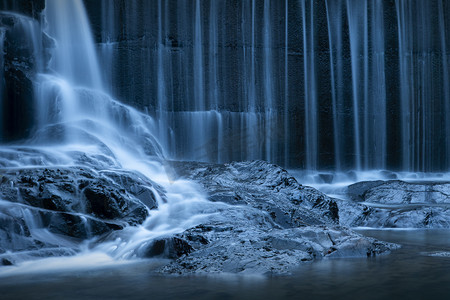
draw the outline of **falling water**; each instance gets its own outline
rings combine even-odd
[[[363,106],[363,110],[367,115],[366,104],[366,88],[367,84],[366,65],[366,61],[367,57],[366,52],[367,43],[366,38],[367,23],[364,21],[368,18],[366,14],[367,10],[365,1],[361,1],[347,0],[347,11],[349,23],[351,56],[352,71],[353,111],[353,121],[355,156],[355,167],[357,170],[361,170],[362,164],[361,160],[362,146],[361,136],[360,132],[361,128],[360,116],[361,106]],[[366,129],[366,122],[364,122],[364,129]],[[361,57],[364,61],[361,62]]]
[[[71,83],[102,90],[103,86],[100,73],[100,69],[97,60],[89,25],[84,7],[81,1],[74,1],[66,2],[55,0],[47,0],[46,3],[45,15],[48,23],[49,23],[48,34],[57,40],[58,51],[53,55],[51,67]]]
[[[223,162],[234,160],[265,159],[292,168],[321,169],[341,171],[350,170],[393,169],[415,171],[444,171],[448,169],[450,143],[446,137],[450,129],[450,122],[446,115],[450,113],[448,79],[448,6],[445,1],[358,1],[352,0],[320,1],[302,0],[186,1],[147,1],[137,0],[120,3],[112,1],[86,2],[93,16],[99,17],[96,27],[97,48],[91,43],[93,36],[89,33],[83,7],[76,1],[66,4],[51,0],[45,12],[49,25],[47,32],[57,43],[50,65],[51,71],[42,76],[36,88],[39,93],[60,93],[72,101],[55,101],[59,105],[67,106],[64,110],[80,110],[77,99],[81,87],[104,91],[144,112],[155,119],[153,133],[163,146],[165,153],[175,159]],[[64,118],[63,111],[53,110],[53,116],[46,113],[42,103],[39,126]],[[59,27],[51,26],[64,15],[65,8],[78,20],[70,19]],[[100,70],[94,56],[95,48],[101,53]],[[39,30],[38,22],[29,19],[33,29]],[[31,40],[40,36],[31,32],[27,38]],[[76,119],[71,120],[74,129],[76,123],[85,122]],[[63,34],[71,28],[73,35]],[[10,129],[2,128],[2,135]]]
[[[77,243],[67,244],[66,239],[55,234],[45,228],[39,213],[19,201],[14,207],[17,213],[21,213],[33,240],[58,245],[62,249],[68,248],[64,255],[97,251],[117,259],[138,257],[142,255],[142,248],[156,238],[178,233],[197,224],[219,209],[222,205],[208,202],[193,183],[175,179],[166,172],[169,167],[164,161],[163,152],[154,136],[157,126],[152,118],[113,99],[102,90],[100,72],[82,0],[66,2],[47,0],[45,12],[48,24],[47,32],[55,35],[57,44],[54,53],[55,60],[51,65],[51,72],[46,72],[42,69],[35,79],[36,120],[34,136],[19,146],[12,145],[0,147],[2,154],[15,158],[1,162],[7,168],[17,167],[24,169],[38,166],[53,167],[85,166],[94,170],[106,170],[112,174],[126,170],[151,179],[165,190],[165,198],[160,197],[157,191],[153,189],[153,195],[157,198],[158,208],[149,212],[150,217],[142,226],[128,227],[113,241],[106,243],[94,242],[95,247],[91,250]],[[84,228],[87,237],[91,237],[89,223],[85,221]],[[42,54],[35,51],[34,58],[43,62]],[[74,31],[64,24],[70,24],[78,29]],[[77,212],[83,220],[83,207]],[[72,195],[74,205],[78,201],[76,195]],[[11,209],[11,207],[0,205],[0,209]],[[71,39],[66,38],[70,33],[74,33]],[[207,121],[201,121],[199,126],[203,126]]]
[[[303,41],[304,63],[304,87],[305,97],[304,101],[305,109],[305,122],[306,156],[306,169],[311,170],[317,169],[318,139],[318,133],[317,129],[318,125],[317,120],[317,104],[316,77],[314,45],[314,9],[313,0],[309,1],[301,1],[303,28]]]
[[[5,80],[4,79],[4,46],[5,34],[5,30],[1,29],[3,30],[0,30],[0,111],[4,111],[4,101],[5,97],[4,94],[5,90],[4,85]],[[0,113],[0,141],[2,141],[3,125],[3,113]]]
[[[264,80],[264,95],[265,99],[264,103],[265,111],[265,132],[266,136],[265,143],[265,158],[268,162],[272,160],[272,140],[275,134],[274,132],[275,120],[275,115],[273,109],[273,88],[272,77],[273,73],[272,68],[272,40],[271,31],[270,0],[264,0],[264,17],[263,34],[264,62],[263,60],[264,68],[263,72]]]
[[[102,2],[102,47],[105,61],[112,61],[112,89],[114,95],[139,107],[158,119],[159,139],[173,158],[190,160],[219,161],[265,159],[291,167],[301,167],[314,170],[321,169],[347,170],[394,169],[434,171],[447,169],[446,158],[450,147],[445,138],[450,122],[443,115],[446,110],[448,89],[444,83],[448,78],[446,54],[438,54],[448,52],[447,5],[439,0],[410,2],[399,0],[394,2],[342,0],[332,1],[266,0],[262,1],[248,0],[239,2],[207,1],[149,3],[139,0],[124,4],[122,11],[107,1]],[[121,30],[113,20],[124,19]],[[437,16],[435,22],[427,14]]]
[[[386,106],[385,57],[383,5],[383,1],[377,0],[371,2],[372,18],[371,26],[372,46],[372,59],[370,67],[367,71],[372,73],[366,76],[371,76],[370,83],[366,82],[367,86],[372,88],[370,95],[367,95],[369,108],[371,113],[368,115],[373,115],[373,119],[366,118],[369,120],[366,128],[371,134],[365,142],[366,152],[366,167],[369,168],[386,169],[387,145],[387,134],[386,115],[387,110]],[[369,92],[368,87],[365,92]],[[370,159],[370,163],[367,162]]]
[[[285,46],[284,44],[285,49],[284,58],[285,62],[284,67],[284,75],[285,73],[284,81],[285,85],[284,86],[284,114],[283,112],[284,118],[284,165],[287,166],[289,157],[289,138],[288,140],[289,134],[289,11],[288,0],[286,0],[285,3]]]
[[[206,108],[204,96],[204,73],[203,50],[203,42],[202,17],[200,7],[200,0],[196,0],[195,11],[195,20],[194,49],[194,93],[195,105],[194,109],[197,111],[204,111]]]
[[[445,113],[446,117],[450,115],[450,84],[446,84],[450,82],[450,72],[446,45],[447,41],[446,34],[446,26],[444,14],[444,8],[442,0],[438,0],[439,22],[439,28],[441,43],[442,68],[444,84],[443,86],[444,92]],[[446,150],[445,155],[448,159],[446,161],[448,165],[450,161],[450,139],[446,138]],[[445,132],[450,132],[450,118],[447,117],[445,120]]]
[[[329,39],[330,57],[331,96],[332,98],[333,123],[334,133],[333,137],[334,147],[334,162],[336,171],[341,169],[341,161],[342,143],[339,128],[342,128],[342,119],[341,114],[343,102],[343,73],[342,50],[342,7],[340,2],[327,0],[326,3]]]

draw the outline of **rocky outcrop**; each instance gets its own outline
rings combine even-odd
[[[3,0],[0,4],[0,10],[9,11],[13,11],[39,20],[42,11],[45,7],[45,0]]]
[[[6,99],[9,101],[0,101],[0,142],[21,139],[27,137],[30,133],[33,127],[34,113],[35,106],[34,99],[34,87],[36,74],[45,70],[50,59],[50,51],[54,46],[54,41],[43,32],[39,23],[34,19],[18,14],[6,12],[0,12],[0,78],[2,78],[0,85],[0,99]]]
[[[365,226],[379,228],[450,228],[450,182],[406,182],[398,180],[391,181],[382,181],[360,182],[349,186],[348,191],[349,201],[339,201],[339,207],[344,224],[351,226]]]
[[[262,161],[255,161],[219,165],[189,162],[172,162],[173,173],[198,182],[206,191],[210,200],[227,203],[217,214],[213,214],[207,221],[176,236],[190,244],[193,249],[162,268],[160,272],[181,274],[225,272],[245,274],[260,274],[273,275],[288,274],[303,262],[330,257],[370,256],[385,253],[397,246],[381,242],[360,235],[339,225],[338,208],[334,200],[311,188],[302,186],[282,168]]]
[[[38,167],[26,169],[5,169],[0,172],[0,233],[1,239],[0,252],[42,249],[61,245],[61,241],[69,240],[73,243],[89,238],[122,229],[126,226],[140,224],[147,218],[149,210],[157,207],[157,203],[155,193],[162,193],[161,188],[143,176],[132,172],[122,171],[100,171],[83,167],[67,167],[51,168]]]
[[[228,164],[212,164],[192,162],[172,162],[172,166],[177,174],[200,183],[208,192],[210,201],[219,201],[234,205],[248,205],[254,208],[267,212],[275,223],[284,228],[313,225],[320,225],[339,224],[338,208],[336,202],[331,198],[310,187],[300,185],[287,171],[276,165],[261,161],[253,161],[251,162],[236,162]]]

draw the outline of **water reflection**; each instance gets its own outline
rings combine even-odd
[[[364,234],[388,241],[402,244],[402,248],[390,254],[373,258],[361,258],[335,259],[303,264],[293,276],[272,278],[232,275],[214,275],[207,277],[188,277],[158,276],[154,274],[155,262],[139,263],[99,269],[73,272],[69,271],[49,274],[31,274],[1,278],[0,290],[5,299],[82,299],[104,298],[113,299],[179,299],[333,299],[441,299],[450,297],[450,257],[431,255],[437,252],[445,253],[450,252],[450,230],[358,230]]]

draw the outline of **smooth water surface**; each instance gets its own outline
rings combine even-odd
[[[98,269],[58,271],[7,276],[0,279],[0,292],[3,299],[163,299],[448,299],[450,293],[450,230],[358,230],[359,232],[385,240],[400,243],[403,247],[391,254],[370,258],[352,258],[325,260],[302,264],[293,276],[269,278],[232,275],[216,275],[183,277],[155,275],[153,271],[158,265],[157,260],[103,267]]]

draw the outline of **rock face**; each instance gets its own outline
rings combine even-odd
[[[229,164],[213,164],[178,162],[171,163],[177,174],[198,182],[209,192],[209,200],[214,201],[219,201],[234,205],[247,205],[267,212],[275,223],[284,228],[312,225],[339,224],[338,208],[335,201],[314,189],[301,185],[283,169],[276,165],[267,163],[263,161],[255,161],[251,162],[237,162]]]
[[[380,228],[394,228],[398,227],[403,228],[450,228],[450,182],[406,182],[398,180],[382,181],[362,182],[356,183],[348,187],[348,191],[349,201],[339,201],[339,207],[343,215],[344,223],[349,226],[366,226]]]
[[[34,19],[18,14],[6,12],[0,12],[0,78],[2,78],[0,85],[0,99],[6,99],[9,101],[0,101],[0,142],[21,139],[27,137],[33,128],[34,112],[35,107],[34,98],[34,84],[36,74],[45,70],[50,59],[50,49],[54,47],[54,41],[43,32],[39,23]]]
[[[329,257],[369,256],[387,252],[396,246],[361,236],[339,225],[337,203],[330,198],[311,188],[302,186],[282,168],[261,161],[219,165],[196,163],[172,163],[176,173],[200,183],[208,193],[210,200],[228,203],[220,212],[211,216],[208,221],[177,236],[191,245],[192,249],[188,255],[184,255],[162,268],[160,272],[181,274],[198,273],[225,272],[248,274],[269,274],[273,275],[288,274],[302,262]]]
[[[123,171],[98,171],[84,167],[46,168],[37,167],[28,169],[14,169],[2,170],[0,176],[0,254],[6,251],[41,250],[61,245],[61,241],[68,240],[75,242],[124,228],[125,226],[141,224],[147,217],[150,209],[156,208],[157,204],[155,194],[160,188],[149,180],[135,173]]]

